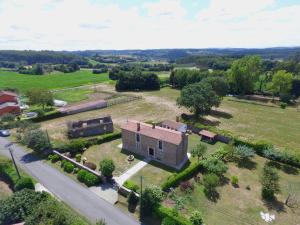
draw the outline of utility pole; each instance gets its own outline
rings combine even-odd
[[[13,155],[12,149],[9,147],[8,149],[9,151],[14,165],[18,176],[20,180],[21,177],[17,166]]]
[[[141,176],[140,179],[140,217],[142,217],[142,188],[143,176]]]

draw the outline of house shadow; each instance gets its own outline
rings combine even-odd
[[[210,115],[214,116],[212,117],[220,118],[229,119],[233,118],[232,114],[231,114],[227,112],[217,110],[213,110],[213,108],[210,113]]]

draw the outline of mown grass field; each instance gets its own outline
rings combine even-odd
[[[227,113],[223,115],[210,115],[206,118],[215,122],[216,122],[216,126],[220,128],[231,132],[235,135],[255,140],[264,140],[272,143],[276,146],[282,148],[286,148],[292,151],[300,152],[300,113],[293,107],[288,107],[284,110],[277,106],[276,107],[252,104],[248,102],[233,101],[235,98],[227,97],[223,99],[221,106],[217,110],[225,112]],[[168,88],[161,89],[161,91],[145,92],[146,95],[159,97],[165,101],[173,102],[175,104],[176,99],[180,94],[179,90]]]
[[[109,80],[108,73],[98,74],[93,74],[91,70],[83,70],[77,71],[73,73],[66,73],[56,72],[51,74],[43,75],[34,75],[20,74],[15,72],[7,71],[0,70],[0,88],[16,88],[22,92],[25,92],[33,88],[39,88],[51,90],[52,89],[58,89],[74,87],[91,84],[97,83],[101,83]]]

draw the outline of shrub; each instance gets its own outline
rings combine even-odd
[[[69,173],[73,172],[73,171],[75,167],[71,162],[65,162],[63,167],[65,172]]]
[[[188,219],[181,215],[177,213],[173,210],[169,208],[162,206],[160,206],[156,208],[154,212],[156,216],[157,217],[162,219],[167,218],[171,218],[171,219],[176,222],[173,224],[184,225],[191,225],[191,223]]]
[[[134,182],[130,180],[128,180],[124,182],[123,186],[135,192],[137,192],[139,189],[139,185]]]
[[[185,192],[190,191],[192,191],[194,188],[194,184],[190,181],[189,180],[187,181],[181,182],[180,185],[180,190]]]
[[[198,211],[194,211],[194,213],[193,211],[190,217],[190,220],[193,225],[202,225],[204,223],[201,212]]]
[[[65,159],[64,158],[61,162],[61,167],[63,168],[66,162],[69,162]]]
[[[84,165],[85,166],[92,170],[96,170],[97,167],[96,164],[95,164],[92,162],[85,162]]]
[[[75,159],[76,157],[76,162],[80,162],[81,160],[81,154],[76,154]]]
[[[139,198],[132,190],[128,196],[128,197],[127,201],[129,205],[136,205],[138,203],[139,199]]]
[[[80,169],[77,167],[75,167],[73,171],[76,175],[78,173]]]
[[[280,105],[281,108],[284,109],[287,107],[287,103],[283,102],[281,102]]]
[[[72,140],[69,145],[68,147],[68,151],[72,153],[82,152],[85,147],[86,147],[86,143],[85,141],[81,139],[76,139],[78,140]]]
[[[28,147],[34,150],[34,151],[41,152],[46,149],[49,149],[51,146],[45,133],[45,132],[40,129],[36,129],[34,130],[27,130],[25,131],[23,136],[21,142]]]
[[[275,194],[280,192],[279,179],[279,177],[277,171],[266,163],[264,166],[263,171],[261,178],[262,190],[262,198],[266,200],[273,200],[275,196],[274,196]]]
[[[247,159],[251,157],[254,157],[255,153],[255,151],[251,147],[244,145],[239,145],[234,148],[234,157],[238,160],[242,161]]]
[[[100,178],[97,176],[93,174],[88,172],[85,177],[85,181],[84,182],[88,187],[93,186],[94,186],[100,183]]]
[[[85,177],[88,172],[86,170],[82,169],[78,171],[80,172],[77,173],[77,179],[81,182],[83,183],[85,181]]]
[[[100,178],[97,176],[85,170],[81,169],[78,173],[77,175],[77,179],[81,182],[86,184],[88,187],[93,186],[94,186],[100,183]]]
[[[231,178],[231,182],[233,186],[238,186],[238,184],[239,180],[237,176],[232,176]]]
[[[26,188],[29,189],[33,189],[33,190],[35,189],[34,184],[31,178],[29,177],[23,177],[19,179],[16,183],[14,189],[17,191],[19,191]]]
[[[51,159],[51,162],[54,163],[60,160],[60,156],[55,154],[54,154]]]
[[[115,170],[115,166],[113,161],[110,159],[104,159],[99,163],[101,174],[104,175],[106,177],[111,177],[114,170]]]
[[[203,166],[208,173],[212,173],[218,175],[218,176],[222,176],[228,170],[228,166],[222,161],[214,157],[210,157],[204,160],[203,161]]]
[[[161,186],[164,191],[166,191],[171,187],[175,186],[181,182],[179,181],[181,181],[193,176],[196,173],[202,168],[202,163],[200,162],[201,163],[196,163],[192,164],[181,172],[179,173],[174,174],[169,177],[168,178]]]
[[[161,223],[161,225],[179,225],[181,224],[177,223],[177,221],[170,217],[167,217],[163,218],[163,219]]]

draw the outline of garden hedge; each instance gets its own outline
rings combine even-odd
[[[178,185],[181,181],[186,179],[192,176],[196,173],[202,169],[202,164],[201,162],[199,163],[194,163],[188,166],[187,168],[180,172],[172,175],[168,177],[168,178],[161,186],[162,190],[165,191],[166,191],[171,187]]]
[[[98,184],[101,182],[101,179],[97,176],[83,169],[82,169],[78,172],[77,177],[77,179],[81,182],[87,185],[88,187],[97,185]]]
[[[174,221],[175,221],[176,225],[192,225],[192,223],[185,217],[179,214],[177,213],[179,212],[173,212],[175,211],[171,209],[163,206],[159,206],[159,207],[155,209],[155,216],[161,219],[168,218],[169,218]]]
[[[136,192],[139,190],[139,185],[134,182],[130,180],[128,180],[124,182],[123,186],[128,189],[133,191]]]

